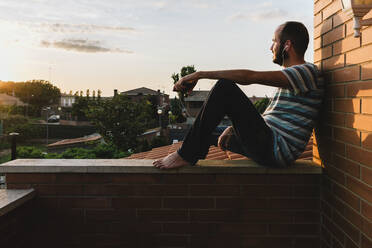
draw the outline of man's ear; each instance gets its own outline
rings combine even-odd
[[[287,53],[292,45],[290,40],[287,40],[284,45],[284,49],[282,50],[285,50]]]

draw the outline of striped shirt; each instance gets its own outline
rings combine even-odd
[[[283,69],[282,71],[288,79],[291,87],[290,89],[278,88],[273,99],[263,114],[263,118],[272,131],[274,138],[274,155],[278,163],[283,166],[288,166],[301,155],[305,148],[311,135],[313,129],[315,125],[322,102],[324,91],[324,83],[319,71],[315,65],[310,63],[297,65]]]

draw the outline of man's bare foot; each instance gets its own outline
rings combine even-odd
[[[167,169],[178,168],[184,166],[190,165],[190,163],[189,163],[181,158],[181,157],[177,152],[173,152],[164,158],[156,160],[153,163],[154,166],[160,169]]]

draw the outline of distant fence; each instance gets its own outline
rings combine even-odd
[[[66,139],[82,137],[97,132],[96,128],[93,126],[84,126],[64,125],[60,125],[48,124],[48,135],[50,139]],[[41,133],[44,134],[46,133],[46,128],[47,128],[46,124],[33,124],[36,125],[41,129]],[[44,136],[40,137],[43,138]]]

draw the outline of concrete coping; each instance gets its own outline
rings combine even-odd
[[[1,189],[0,192],[0,216],[2,216],[6,214],[30,200],[35,197],[35,190],[33,189]]]
[[[261,166],[251,160],[200,160],[196,166],[188,166],[176,169],[168,170],[163,170],[156,168],[151,164],[153,160],[139,159],[18,159],[0,165],[0,173],[6,174],[7,173],[125,173],[129,174],[134,173],[159,174],[322,174],[322,168],[311,161],[307,160],[297,160],[293,166],[286,168],[270,168]]]

